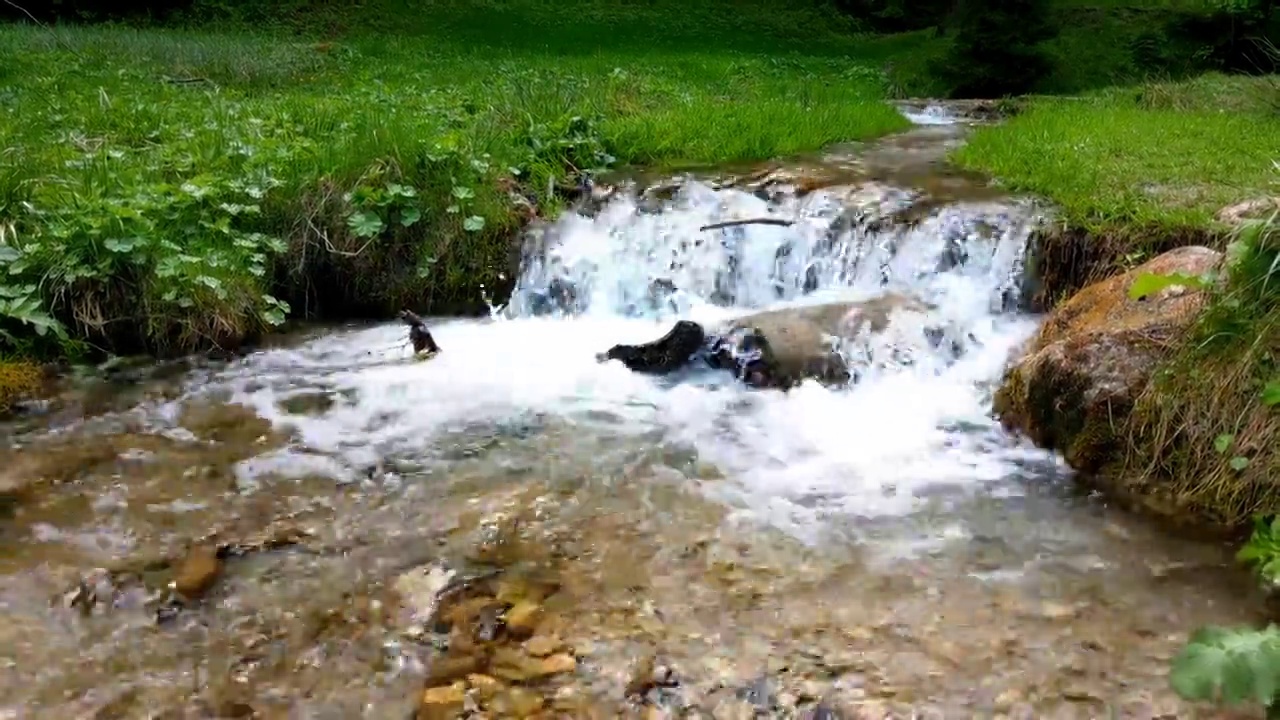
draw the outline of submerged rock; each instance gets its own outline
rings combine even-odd
[[[994,408],[1004,427],[1026,435],[1040,446],[1062,452],[1070,466],[1088,474],[1103,471],[1123,451],[1115,432],[1158,365],[1171,354],[1174,339],[1192,323],[1203,303],[1203,294],[1185,286],[1172,286],[1136,301],[1128,293],[1135,280],[1145,274],[1179,273],[1198,276],[1218,266],[1222,254],[1205,247],[1189,246],[1167,252],[1128,272],[1088,286],[1054,310],[1030,344],[1024,356],[1009,369],[994,399]]]
[[[925,303],[906,295],[888,293],[866,301],[829,303],[761,312],[739,318],[709,332],[693,321],[681,320],[661,339],[639,345],[617,345],[597,357],[601,360],[620,360],[632,371],[658,374],[671,372],[690,363],[701,350],[710,367],[732,371],[742,380],[755,387],[787,389],[806,379],[815,379],[828,385],[849,381],[850,371],[832,340],[851,339],[862,331],[881,332],[895,312],[927,312],[930,308]]]

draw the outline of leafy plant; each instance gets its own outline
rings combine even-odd
[[[0,285],[0,322],[20,324],[30,326],[39,338],[51,333],[60,339],[66,339],[67,335],[64,326],[50,315],[46,310],[35,285],[14,286],[10,285]],[[12,345],[18,345],[18,339],[0,324],[0,338]],[[4,253],[0,253],[0,258],[4,258]]]
[[[1219,702],[1230,705],[1253,700],[1267,707],[1267,718],[1280,718],[1280,645],[1280,628],[1270,624],[1266,629],[1206,627],[1195,632],[1173,663],[1170,677],[1171,685],[1180,696],[1190,700]]]
[[[1280,585],[1280,516],[1267,520],[1262,517],[1255,518],[1253,531],[1250,538],[1237,553],[1237,558],[1240,562],[1252,565],[1263,581],[1269,585]]]
[[[388,183],[381,187],[360,186],[345,195],[344,200],[353,208],[346,220],[347,225],[357,237],[370,238],[380,235],[389,225],[397,224],[403,227],[410,227],[419,221],[423,215],[416,188],[398,183]]]
[[[1205,289],[1212,286],[1214,276],[1208,275],[1199,276],[1175,272],[1162,274],[1154,273],[1144,273],[1138,276],[1130,286],[1128,293],[1129,299],[1140,300],[1171,287],[1182,286],[1192,289]]]

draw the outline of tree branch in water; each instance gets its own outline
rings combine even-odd
[[[758,218],[724,221],[710,224],[701,227],[700,230],[703,231],[743,225],[756,224],[783,226],[790,226],[794,224],[795,220],[790,220],[775,218],[764,217]]]

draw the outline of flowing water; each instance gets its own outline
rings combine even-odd
[[[529,599],[547,615],[537,632],[571,653],[570,667],[533,678],[496,670],[498,690],[483,693],[471,677],[471,716],[622,717],[1194,717],[1167,689],[1166,663],[1198,624],[1256,621],[1257,603],[1223,547],[1177,539],[1073,491],[1061,461],[1001,432],[988,410],[1004,362],[1037,325],[1022,309],[1027,240],[1040,210],[940,163],[967,126],[935,108],[909,112],[921,126],[898,137],[767,167],[624,187],[592,210],[535,231],[512,301],[488,320],[439,319],[431,329],[444,351],[428,362],[411,361],[401,325],[318,329],[230,363],[190,362],[163,368],[124,367],[73,382],[47,409],[5,429],[11,446],[0,465],[0,718],[286,717],[403,719],[419,701],[425,675],[441,679],[442,637],[421,626],[434,602],[430,579],[535,572],[554,588]],[[594,358],[611,344],[655,339],[679,316],[711,324],[758,309],[874,296],[906,292],[935,306],[924,324],[906,314],[843,348],[859,371],[852,387],[753,391],[708,370],[651,378]],[[179,610],[166,599],[201,547],[223,547],[217,580]],[[795,221],[788,227],[757,224],[702,231],[707,223],[760,216]]]

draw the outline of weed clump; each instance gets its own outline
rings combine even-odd
[[[1225,274],[1208,290],[1212,295],[1202,315],[1179,346],[1181,351],[1157,373],[1143,394],[1139,396],[1127,424],[1129,446],[1124,474],[1140,484],[1165,488],[1182,508],[1228,526],[1244,524],[1254,515],[1280,512],[1280,494],[1275,483],[1280,474],[1280,223],[1279,212],[1267,220],[1246,222],[1228,248]]]

